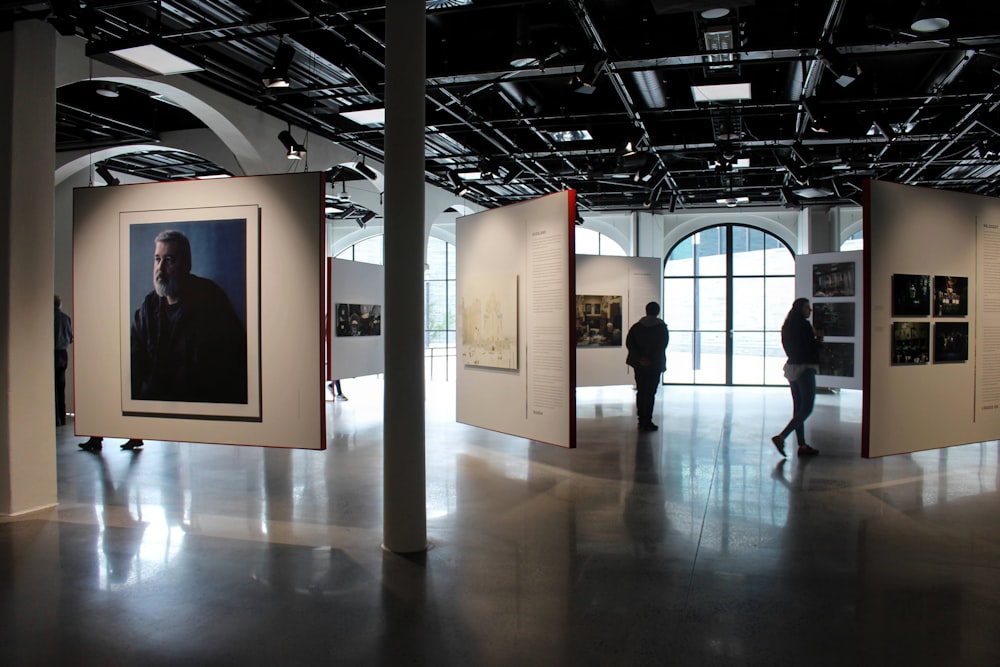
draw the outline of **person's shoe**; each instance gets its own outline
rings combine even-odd
[[[653,422],[649,422],[638,426],[640,431],[648,432],[657,431],[659,427]]]
[[[787,458],[787,456],[784,445],[784,440],[780,435],[772,436],[771,440],[777,450],[781,456]]]
[[[102,442],[103,438],[99,437],[91,437],[86,441],[78,444],[79,448],[85,451],[92,452],[97,452],[102,450]]]
[[[135,450],[144,446],[144,441],[141,439],[130,439],[120,447],[123,450]]]
[[[336,400],[341,401],[346,401],[349,399],[343,394],[339,394],[337,395],[336,396]]]
[[[819,451],[807,444],[803,444],[798,447],[798,456],[811,456],[818,455]]]

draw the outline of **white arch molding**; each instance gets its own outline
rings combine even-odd
[[[664,257],[660,259],[663,262],[677,243],[697,232],[706,229],[728,224],[743,226],[755,227],[767,232],[781,240],[793,249],[797,247],[798,238],[794,231],[773,218],[758,214],[741,212],[738,216],[728,213],[717,213],[697,215],[674,226],[664,236]]]

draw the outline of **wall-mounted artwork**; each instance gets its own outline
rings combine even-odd
[[[827,342],[821,346],[820,351],[819,374],[827,376],[848,377],[854,377],[855,373],[854,363],[855,357],[855,345],[851,343],[831,343]]]
[[[836,336],[847,337],[855,335],[855,304],[851,302],[833,302],[831,303],[813,303],[813,324],[816,329],[823,331],[825,336]]]
[[[969,338],[969,332],[968,323],[964,322],[953,323],[949,322],[937,322],[934,328],[934,363],[945,363],[964,362],[968,360]]]
[[[918,365],[930,363],[930,326],[928,322],[894,322],[892,328],[892,365]]]
[[[906,317],[929,316],[931,298],[930,291],[930,275],[894,274],[892,278],[892,317]]]
[[[968,278],[952,276],[934,276],[934,314],[938,317],[966,317],[968,313],[967,297],[968,293]]]
[[[259,323],[258,208],[251,206],[225,209],[241,217],[217,218],[221,209],[205,209],[203,220],[192,220],[192,211],[185,210],[172,219],[170,210],[121,213],[122,265],[121,298],[122,330],[122,413],[128,415],[259,419],[260,415],[259,390],[260,366]]]
[[[815,264],[813,268],[813,297],[851,297],[855,295],[855,264],[851,262],[839,263]]]
[[[381,335],[381,306],[372,304],[354,304],[336,303],[335,308],[335,335],[339,337],[376,336]]]
[[[463,365],[514,370],[518,369],[518,324],[517,274],[481,274],[468,276],[459,284],[462,312],[461,353]]]
[[[576,295],[576,329],[577,347],[621,347],[623,338],[622,329],[622,295]]]

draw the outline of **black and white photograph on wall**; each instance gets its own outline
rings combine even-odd
[[[335,308],[336,315],[335,330],[335,336],[340,337],[381,336],[381,306],[376,304],[356,304],[336,303]]]
[[[576,329],[577,347],[622,347],[622,295],[576,295]]]
[[[260,418],[259,398],[252,406],[248,395],[260,396],[249,384],[260,382],[259,319],[259,269],[255,237],[252,252],[248,252],[248,234],[258,234],[257,220],[247,218],[144,222],[129,222],[123,213],[128,255],[121,263],[129,274],[123,277],[123,319],[122,332],[128,331],[127,354],[122,353],[123,414],[146,414],[232,418]],[[169,218],[169,212],[160,212],[159,219]],[[234,411],[231,406],[245,406]]]
[[[930,360],[930,324],[926,322],[894,322],[892,329],[892,365],[917,365],[928,364]]]
[[[814,302],[812,306],[813,310],[813,324],[815,328],[822,331],[825,336],[850,337],[855,335],[855,304],[851,302]]]
[[[853,343],[835,343],[825,342],[820,348],[819,375],[843,377],[854,377],[855,373],[854,369],[855,347]]]
[[[855,262],[850,262],[837,263],[815,264],[813,268],[813,297],[850,297],[855,296]]]
[[[968,278],[953,276],[934,276],[934,314],[938,317],[966,317],[968,313],[967,297],[968,293]]]
[[[969,334],[968,323],[964,322],[953,323],[949,322],[936,322],[934,329],[934,363],[958,363],[968,361],[968,342]]]
[[[911,317],[928,316],[930,312],[930,275],[894,274],[892,278],[892,317]]]

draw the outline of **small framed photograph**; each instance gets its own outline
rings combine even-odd
[[[894,322],[892,328],[892,365],[919,365],[928,364],[930,360],[930,322]]]
[[[892,317],[927,317],[930,313],[931,298],[930,291],[930,275],[894,274],[892,278]]]
[[[959,363],[968,361],[968,343],[969,333],[968,322],[937,322],[934,328],[934,363]]]
[[[953,276],[934,276],[934,316],[939,317],[966,317],[968,313],[968,278]]]

